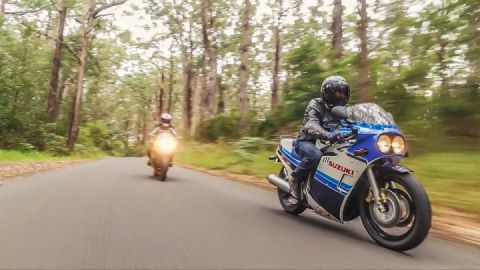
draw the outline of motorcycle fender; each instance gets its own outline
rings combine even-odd
[[[412,172],[414,171],[410,169],[400,165],[396,165],[389,163],[384,164],[375,166],[376,168],[377,169],[384,172],[391,172],[399,174],[407,174]]]

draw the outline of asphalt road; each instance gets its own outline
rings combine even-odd
[[[419,247],[406,253],[397,253],[378,246],[369,238],[359,221],[345,225],[337,224],[310,213],[305,213],[297,217],[285,214],[281,209],[275,193],[201,173],[177,167],[171,169],[168,182],[159,182],[150,176],[150,168],[146,166],[144,158],[112,158],[83,164],[73,167],[38,174],[22,179],[9,181],[0,187],[0,268],[74,268],[78,269],[99,268],[296,268],[480,268],[480,250],[475,248],[431,237]]]

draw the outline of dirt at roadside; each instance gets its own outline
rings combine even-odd
[[[63,161],[55,161],[33,162],[0,162],[0,185],[2,180],[22,176],[30,175],[34,173],[39,172],[55,169],[66,167],[85,162],[88,160],[65,160]]]
[[[444,207],[436,207],[434,204],[433,208],[432,227],[430,233],[441,238],[447,239],[475,246],[480,248],[480,217]],[[234,174],[219,170],[209,170],[185,164],[180,164],[180,166],[186,168],[224,177],[231,180],[240,182],[268,190],[273,191],[277,190],[265,179],[255,177],[248,175]]]

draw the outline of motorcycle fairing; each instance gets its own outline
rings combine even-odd
[[[335,150],[333,155],[323,155],[320,161],[314,177],[310,183],[310,194],[315,201],[327,211],[341,221],[343,219],[343,215],[342,211],[345,204],[349,197],[350,193],[360,177],[366,169],[366,163],[351,157],[346,152]],[[317,142],[317,145],[321,146],[319,142]]]
[[[411,172],[412,172],[412,170],[403,166],[397,165],[390,163],[387,163],[376,166],[377,171],[378,170],[382,170],[385,171],[392,172],[400,174],[407,174]]]
[[[344,215],[343,211],[353,189],[369,164],[380,158],[386,158],[390,157],[393,160],[399,160],[399,156],[391,156],[381,153],[376,147],[376,141],[379,135],[379,130],[363,128],[358,135],[357,141],[345,151],[338,150],[333,148],[333,152],[322,157],[316,170],[309,182],[307,189],[310,199],[314,200],[316,204],[341,222],[343,222]],[[287,170],[290,174],[300,163],[300,159],[293,150],[293,139],[282,139],[279,147],[277,150],[277,154]],[[365,148],[369,150],[369,154],[361,157],[355,157],[352,151]],[[317,139],[316,146],[321,149],[327,146]],[[392,134],[401,134],[397,131],[392,129],[387,133]],[[398,167],[392,166],[385,169],[392,169]]]
[[[342,217],[341,211],[350,192],[363,171],[366,167],[365,163],[354,159],[348,156],[345,152],[335,151],[335,156],[324,155],[319,163],[319,165],[308,185],[308,193],[315,202],[326,211],[340,221]],[[283,139],[277,151],[280,160],[285,166],[290,173],[294,168],[300,164],[300,159],[293,150],[293,139]],[[333,163],[338,164],[350,164],[347,166],[353,170],[353,175],[347,174],[328,165]],[[319,140],[316,147],[321,146]]]
[[[385,134],[401,135],[401,134],[397,126],[394,125],[376,124],[361,122],[355,122],[351,125],[358,130],[358,134],[356,140],[354,144],[348,148],[347,152],[352,156],[355,156],[354,153],[357,150],[364,149],[368,149],[368,154],[361,156],[356,157],[363,160],[367,163],[370,163],[380,158],[389,158],[393,160],[399,161],[399,156],[391,155],[380,152],[376,145],[377,145],[377,140],[380,135]]]

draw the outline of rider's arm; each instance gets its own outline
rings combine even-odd
[[[178,138],[179,137],[175,130],[174,129],[172,125],[170,128],[170,133],[174,135],[174,136]]]
[[[150,135],[154,135],[158,132],[159,128],[160,127],[156,127],[151,131]]]
[[[323,117],[323,108],[320,108],[316,101],[312,100],[307,107],[305,115],[305,122],[303,127],[303,131],[307,134],[312,136],[318,139],[327,140],[332,139],[332,133],[326,130],[321,126],[321,122]]]

